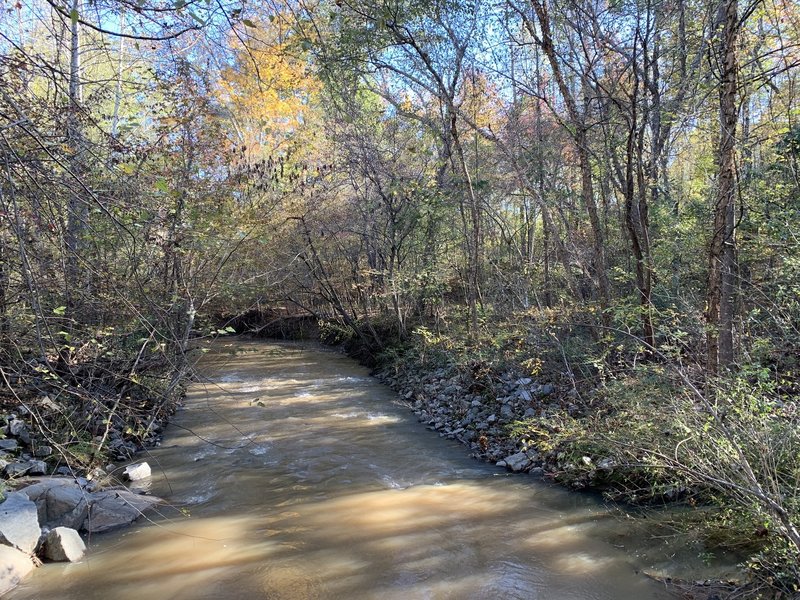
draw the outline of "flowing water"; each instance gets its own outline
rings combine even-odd
[[[425,430],[390,390],[371,379],[364,368],[333,352],[293,345],[238,340],[215,346],[198,367],[204,380],[192,386],[162,445],[147,457],[154,471],[150,490],[170,503],[128,529],[91,538],[89,555],[79,563],[45,565],[8,597],[39,600],[358,599],[468,599],[641,600],[673,597],[658,583],[641,573],[651,558],[642,548],[631,548],[626,525],[590,496],[575,494],[468,459],[465,448]]]

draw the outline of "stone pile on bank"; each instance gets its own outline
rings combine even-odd
[[[44,477],[18,479],[16,491],[7,493],[0,509],[0,595],[16,586],[34,567],[40,558],[53,561],[78,561],[86,550],[80,533],[100,533],[129,525],[143,513],[161,502],[157,497],[135,493],[122,486],[100,488],[95,480],[71,477]],[[130,472],[142,474],[150,471],[145,462],[134,467]]]
[[[546,422],[558,415],[580,416],[583,412],[575,392],[562,390],[552,383],[537,381],[533,378],[509,371],[502,373],[480,373],[478,377],[472,369],[454,365],[429,369],[413,361],[393,363],[377,374],[378,378],[397,391],[410,406],[420,421],[443,437],[456,440],[468,446],[473,457],[490,462],[514,472],[554,478],[557,474],[575,467],[559,452],[542,452],[521,434],[515,433],[514,425],[524,421]],[[577,479],[569,483],[574,487],[584,487],[590,484],[588,474],[585,482]]]

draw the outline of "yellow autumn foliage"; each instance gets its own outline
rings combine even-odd
[[[219,87],[223,102],[228,105],[240,144],[246,148],[249,159],[269,155],[278,150],[290,139],[296,137],[309,122],[321,85],[312,72],[302,51],[295,42],[276,26],[270,22],[259,25],[259,40],[248,40],[246,47],[241,47],[236,54],[234,65],[223,70]]]

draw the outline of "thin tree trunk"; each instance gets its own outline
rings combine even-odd
[[[125,37],[120,35],[118,39],[117,60],[117,68],[115,92],[113,113],[112,117],[111,134],[112,138],[116,138],[118,133],[119,113],[122,95],[122,81],[123,67],[124,45]],[[125,12],[123,8],[120,13],[119,31],[124,33],[125,17]]]
[[[718,21],[722,28],[717,54],[720,66],[719,105],[720,136],[718,154],[718,184],[714,210],[714,221],[709,256],[709,271],[707,295],[707,369],[712,375],[730,367],[734,359],[733,327],[735,307],[735,230],[734,215],[736,180],[735,160],[737,115],[737,78],[738,64],[736,50],[739,25],[737,0],[723,0],[719,6]]]
[[[66,125],[66,139],[70,154],[69,165],[71,176],[67,186],[69,197],[67,205],[67,224],[65,239],[66,258],[65,263],[65,293],[68,317],[74,319],[80,316],[80,305],[83,301],[78,299],[78,294],[85,291],[84,271],[81,264],[83,241],[88,218],[88,208],[79,191],[79,185],[71,178],[78,178],[82,176],[84,168],[84,142],[80,122],[80,115],[82,104],[81,73],[81,51],[80,24],[74,18],[71,23],[70,68]],[[73,14],[79,14],[81,7],[81,0],[73,0],[71,6]]]

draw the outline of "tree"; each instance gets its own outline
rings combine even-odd
[[[736,275],[735,205],[736,187],[736,137],[738,118],[737,94],[738,90],[738,68],[737,47],[739,32],[741,26],[737,0],[724,0],[719,3],[715,29],[719,31],[714,56],[718,65],[719,91],[719,117],[718,174],[716,195],[713,213],[714,217],[712,234],[708,257],[709,265],[706,318],[708,328],[707,339],[707,370],[713,375],[732,366],[734,359],[734,326]]]

